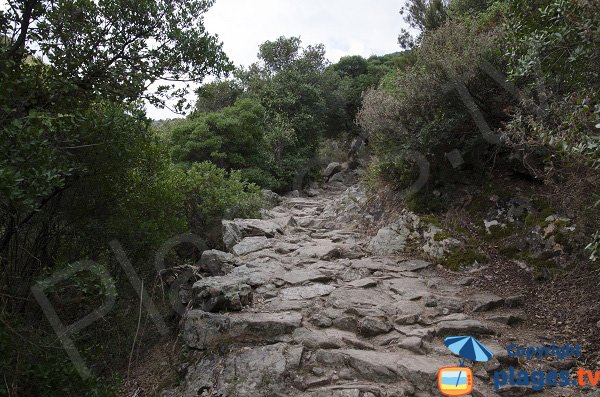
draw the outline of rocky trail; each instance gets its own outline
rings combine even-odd
[[[495,359],[473,367],[475,388],[472,396],[522,395],[511,389],[493,392],[489,374],[498,367],[512,364],[499,337],[522,317],[521,297],[503,297],[470,289],[468,278],[447,279],[435,265],[426,261],[390,254],[381,257],[365,230],[364,196],[358,187],[336,182],[319,189],[310,189],[308,197],[285,197],[272,209],[264,212],[262,219],[224,221],[224,242],[230,252],[208,251],[203,254],[199,268],[208,276],[196,281],[186,294],[192,308],[183,319],[183,342],[196,353],[182,371],[185,379],[177,389],[163,391],[162,396],[309,396],[319,397],[437,396],[437,372],[440,367],[458,365],[459,361],[443,344],[443,337],[449,335],[474,335],[495,353]],[[384,231],[377,238],[386,240]]]

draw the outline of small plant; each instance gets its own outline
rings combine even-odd
[[[594,235],[592,236],[592,240],[585,248],[586,251],[590,253],[589,259],[593,262],[597,262],[600,258],[600,231],[596,231]]]

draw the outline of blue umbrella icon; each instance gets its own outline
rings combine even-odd
[[[473,361],[486,362],[490,360],[493,356],[493,353],[486,347],[474,338],[470,336],[456,336],[454,337],[449,337],[445,338],[444,343],[449,349],[449,350],[465,359]]]

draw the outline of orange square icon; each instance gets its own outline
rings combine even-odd
[[[446,396],[464,396],[470,394],[473,389],[473,374],[471,369],[466,367],[445,367],[438,370],[438,388],[441,393]]]

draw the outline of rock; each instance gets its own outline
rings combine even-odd
[[[392,330],[392,326],[384,319],[376,317],[365,317],[359,321],[358,327],[360,334],[367,337],[371,337],[379,335],[388,333]]]
[[[436,378],[438,369],[442,367],[451,365],[453,361],[443,361],[437,358],[425,356],[405,350],[394,352],[381,352],[351,349],[341,349],[337,350],[317,350],[316,355],[316,361],[324,365],[332,365],[336,367],[351,367],[361,379],[376,381],[396,381],[403,379],[418,385],[431,385]]]
[[[305,328],[298,328],[293,333],[292,337],[295,342],[302,345],[307,348],[312,349],[324,348],[325,349],[330,348],[335,349],[344,347],[345,344],[365,350],[373,350],[373,346],[359,340],[354,333],[335,329],[321,329],[313,330]]]
[[[426,297],[425,302],[425,307],[437,307],[439,301],[437,297],[432,295],[430,295]]]
[[[265,237],[246,237],[237,244],[233,246],[232,251],[236,256],[242,256],[269,248],[271,248],[273,243]]]
[[[342,167],[340,163],[336,162],[331,162],[325,169],[322,173],[323,177],[327,180],[333,175],[342,171]]]
[[[311,197],[315,197],[319,195],[319,191],[313,188],[309,188],[305,190],[305,192],[306,196]]]
[[[342,251],[339,245],[334,243],[329,240],[322,239],[324,240],[314,240],[313,244],[304,246],[299,249],[295,252],[296,255],[301,257],[312,258],[327,261],[341,257]]]
[[[493,330],[479,321],[469,319],[467,320],[441,321],[437,325],[435,332],[438,335],[457,335],[464,334],[468,335],[475,334],[496,334]]]
[[[406,315],[400,315],[395,318],[395,323],[399,325],[412,325],[417,323],[419,319],[419,315],[417,314],[410,314]]]
[[[175,395],[180,397],[213,396],[228,396],[251,397],[261,395],[287,395],[288,393],[280,393],[274,392],[273,387],[284,388],[284,378],[290,372],[295,370],[299,367],[304,348],[297,346],[292,346],[282,343],[233,351],[224,357],[202,358],[186,376],[185,385]],[[219,371],[219,376],[214,376],[217,367]]]
[[[356,332],[358,328],[358,321],[355,317],[351,316],[341,316],[343,317],[335,318],[333,321],[333,326],[338,329],[352,332]]]
[[[484,224],[486,231],[487,234],[490,235],[492,234],[491,228],[493,227],[497,227],[504,228],[507,226],[504,224],[502,224],[496,220],[489,221],[485,220],[484,219]]]
[[[239,278],[226,276],[220,276],[218,277],[210,277],[197,281],[193,286],[193,301],[194,307],[208,312],[229,311],[239,311],[245,306],[251,303],[253,296],[251,287],[247,284],[243,282]]]
[[[377,286],[377,281],[371,278],[363,278],[365,279],[361,279],[350,282],[349,285],[356,288],[371,288]]]
[[[467,277],[460,279],[457,283],[457,285],[464,286],[468,286],[472,285],[475,280],[475,278],[471,277]]]
[[[529,386],[508,385],[500,387],[497,391],[497,394],[504,397],[519,397],[537,393]]]
[[[508,325],[512,325],[517,324],[523,322],[527,320],[527,316],[520,314],[500,314],[498,315],[490,316],[486,318],[487,320],[497,322]]]
[[[418,271],[426,269],[432,266],[432,263],[423,260],[413,259],[415,260],[410,260],[402,261],[398,263],[398,267],[403,271],[418,272]]]
[[[320,313],[317,313],[311,317],[309,321],[312,324],[318,327],[325,328],[332,326],[333,322],[330,318]]]
[[[335,349],[340,348],[344,345],[341,338],[333,334],[332,330],[312,330],[305,328],[298,328],[292,333],[293,340],[297,343],[309,349],[325,348],[326,349],[331,348]]]
[[[546,239],[550,236],[554,234],[557,230],[558,229],[556,225],[557,224],[551,223],[544,229],[544,239]]]
[[[282,230],[278,224],[270,220],[254,219],[235,219],[234,221],[244,237],[257,237],[262,236],[272,238],[279,234],[283,234]]]
[[[472,300],[475,305],[473,312],[480,312],[489,311],[504,305],[504,299],[496,295],[492,294],[480,294],[473,297]]]
[[[278,277],[286,282],[286,283],[294,285],[299,284],[303,284],[307,282],[327,282],[332,278],[329,276],[324,274],[318,270],[309,270],[301,269],[299,270],[295,270],[288,272],[282,274]]]
[[[443,230],[433,225],[430,225],[428,230],[422,234],[426,242],[421,248],[425,253],[434,258],[441,258],[443,257],[454,248],[463,245],[460,241],[456,239],[447,237],[440,240],[437,236],[443,234]]]
[[[223,220],[222,225],[223,241],[226,248],[230,251],[236,244],[242,240],[243,236],[241,231],[236,223],[232,221],[228,220]]]
[[[297,226],[297,222],[295,218],[292,216],[285,216],[281,217],[276,217],[271,219],[271,221],[277,224],[282,230],[288,227],[292,227]]]
[[[404,349],[411,351],[415,353],[422,353],[423,351],[423,342],[422,338],[414,336],[412,337],[405,338],[399,341],[398,346]]]
[[[410,232],[410,230],[396,227],[384,227],[378,231],[376,236],[369,241],[368,250],[375,255],[388,255],[399,254],[404,252]]]
[[[232,254],[216,250],[208,250],[203,252],[199,264],[201,270],[206,272],[213,276],[220,276],[224,275],[228,273],[233,269],[234,265],[233,255]]]
[[[301,327],[302,317],[299,313],[292,312],[274,313],[242,313],[218,314],[210,313],[199,310],[192,310],[187,315],[184,322],[183,339],[189,347],[200,349],[206,349],[222,343],[242,343],[253,340],[270,341],[275,341],[279,336],[292,333],[297,328]]]
[[[281,202],[281,197],[277,194],[270,190],[263,190],[262,193],[263,199],[268,209],[269,208],[273,208],[278,206]]]
[[[235,245],[241,242],[246,237],[266,237],[271,238],[283,233],[282,229],[279,224],[271,220],[253,219],[237,219],[233,220],[222,220],[223,237],[223,241],[227,249],[231,252]]]
[[[345,179],[344,172],[340,172],[336,173],[332,176],[329,178],[329,182],[332,183],[337,182],[344,183]]]
[[[278,243],[275,247],[275,252],[282,255],[285,255],[290,253],[293,252],[299,248],[299,246],[295,244],[293,244],[282,242],[283,243]]]
[[[504,305],[509,308],[515,308],[520,307],[524,305],[526,299],[524,295],[514,295],[516,296],[511,296],[504,299]]]
[[[312,299],[314,298],[328,295],[336,289],[334,286],[323,284],[314,284],[312,285],[302,286],[296,287],[292,287],[281,290],[280,295],[282,299],[293,300],[297,300]]]

